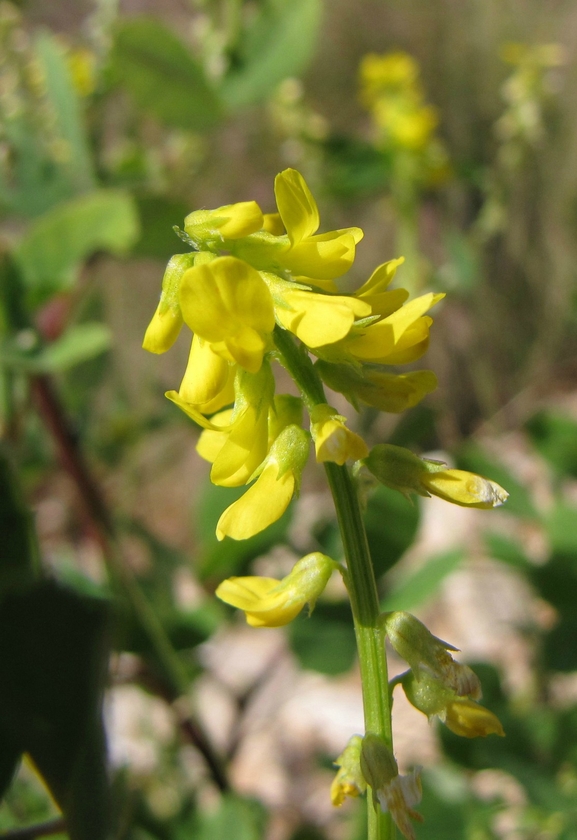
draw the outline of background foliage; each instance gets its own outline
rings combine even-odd
[[[319,197],[326,227],[362,226],[366,234],[350,284],[361,282],[368,267],[404,252],[402,285],[449,292],[435,325],[427,365],[439,374],[439,391],[403,417],[362,414],[358,425],[373,442],[389,440],[490,476],[511,491],[506,509],[494,516],[447,512],[432,499],[414,507],[383,487],[367,501],[367,526],[385,608],[414,610],[476,663],[488,705],[502,719],[508,738],[468,741],[418,726],[399,709],[399,760],[426,765],[420,840],[570,840],[577,837],[577,458],[575,242],[577,211],[575,5],[551,0],[494,0],[427,3],[422,0],[125,0],[0,3],[0,531],[0,829],[6,831],[64,815],[71,838],[164,838],[307,840],[363,837],[363,816],[353,803],[334,813],[327,804],[332,760],[358,725],[357,706],[339,711],[338,697],[359,695],[352,628],[342,591],[328,591],[311,618],[294,621],[288,633],[246,631],[212,594],[222,577],[254,570],[283,574],[295,555],[320,548],[338,558],[339,536],[319,472],[309,470],[301,500],[271,529],[244,543],[216,542],[213,525],[236,491],[212,486],[194,448],[198,431],[161,396],[177,382],[189,349],[181,342],[168,357],[151,358],[140,350],[142,334],[156,303],[164,262],[181,246],[172,229],[190,210],[254,198],[272,210],[272,177],[287,165],[299,167]],[[419,63],[422,100],[435,108],[434,141],[444,163],[432,180],[417,153],[384,140],[377,120],[358,97],[358,67],[364,55],[403,50]],[[102,704],[106,692],[111,790],[107,782]]]

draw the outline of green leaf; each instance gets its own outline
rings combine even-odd
[[[261,804],[253,800],[245,799],[233,794],[226,794],[220,800],[218,809],[210,813],[199,814],[194,817],[191,823],[180,825],[175,831],[175,840],[204,840],[262,840],[264,833],[266,814]]]
[[[112,336],[110,328],[103,324],[96,322],[87,322],[72,326],[58,339],[47,346],[37,359],[37,363],[43,372],[62,372],[99,355],[110,348]]]
[[[553,552],[573,557],[577,566],[577,508],[564,504],[566,503],[560,502],[549,512],[545,520],[545,524],[548,536]]]
[[[94,188],[94,176],[90,152],[83,124],[81,109],[74,88],[66,60],[62,48],[54,36],[45,31],[37,36],[35,43],[38,57],[42,68],[47,95],[51,104],[55,121],[54,130],[65,145],[66,154],[63,168],[67,174],[75,192],[84,192]]]
[[[379,577],[391,568],[411,545],[416,535],[419,519],[419,508],[410,502],[398,492],[381,485],[369,498],[365,515],[365,521],[368,540],[376,576]]]
[[[515,540],[502,535],[502,534],[488,532],[484,538],[491,557],[513,567],[526,571],[531,569],[532,565],[528,560],[522,546]]]
[[[321,0],[270,0],[262,5],[262,10],[245,33],[239,58],[240,69],[234,69],[223,81],[222,96],[231,108],[238,108],[259,102],[269,96],[283,79],[301,74],[306,68],[313,54],[320,27],[323,7]]]
[[[577,476],[577,423],[569,417],[550,411],[540,411],[526,423],[526,428],[530,435],[534,444],[540,453],[554,468],[559,475]]]
[[[21,270],[31,303],[37,306],[54,294],[71,288],[76,281],[78,269],[86,258],[101,249],[117,255],[126,253],[138,237],[138,221],[134,204],[130,196],[123,191],[103,189],[68,201],[49,211],[33,223],[17,248],[15,254],[16,261]]]
[[[421,605],[434,595],[445,578],[455,570],[465,557],[462,549],[453,549],[428,559],[424,566],[423,566],[393,589],[386,597],[380,606],[383,611],[400,610],[412,610]]]
[[[356,656],[356,643],[349,604],[332,604],[324,602],[318,604],[311,615],[302,614],[289,625],[289,637],[291,648],[299,660],[301,667],[329,675],[335,675],[346,672],[352,667]]]
[[[102,695],[108,655],[106,642],[108,618],[108,609],[103,601],[83,597],[46,580],[24,594],[13,594],[4,599],[0,613],[0,719],[19,750],[30,754],[46,782],[54,798],[64,812],[71,840],[106,840],[110,831],[108,785],[105,766],[105,743],[101,717]]]
[[[166,124],[177,128],[194,131],[205,131],[211,128],[219,121],[222,111],[219,98],[208,82],[202,69],[196,62],[184,44],[157,19],[143,17],[124,22],[117,32],[111,58],[113,77],[125,86],[141,109],[153,115]]]
[[[173,229],[175,225],[182,226],[183,220],[191,208],[183,202],[170,200],[159,196],[147,197],[138,199],[138,209],[141,222],[141,235],[133,250],[134,257],[150,257],[164,260],[168,260],[171,256],[184,250],[182,241],[177,237]]]

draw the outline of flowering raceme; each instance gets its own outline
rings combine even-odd
[[[246,539],[280,517],[297,491],[311,439],[294,418],[284,421],[275,397],[270,361],[277,357],[275,330],[293,334],[316,357],[318,371],[330,387],[342,393],[357,410],[360,402],[396,413],[414,405],[437,385],[432,371],[395,372],[382,367],[413,361],[426,351],[431,320],[426,313],[442,296],[429,293],[407,303],[407,291],[389,287],[403,258],[383,263],[354,294],[339,294],[333,281],[351,267],[362,231],[354,227],[318,234],[320,219],[317,204],[301,174],[289,168],[275,178],[276,214],[264,214],[254,200],[190,213],[186,218],[184,235],[195,251],[173,256],[165,272],[160,303],[146,333],[143,347],[158,354],[167,351],[185,323],[193,334],[187,366],[178,391],[167,391],[167,396],[204,430],[198,445],[199,453],[212,464],[211,481],[225,487],[253,483],[245,494],[224,512],[217,526],[218,538]],[[310,408],[312,437],[318,462],[343,463],[368,456],[368,447],[336,410],[324,403]]]

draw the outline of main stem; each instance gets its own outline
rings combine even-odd
[[[383,636],[379,626],[379,600],[371,557],[357,492],[347,467],[327,462],[325,468],[335,506],[347,564],[346,582],[351,602],[360,666],[365,724],[365,730],[382,736],[392,750],[391,712],[388,687],[388,678]],[[305,349],[297,345],[286,331],[275,327],[275,342],[282,362],[297,384],[309,411],[326,400],[322,383]],[[368,814],[368,840],[393,840],[395,829],[389,815],[375,810],[370,793],[367,798]]]

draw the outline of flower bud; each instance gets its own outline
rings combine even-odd
[[[178,298],[181,280],[185,272],[195,264],[196,255],[192,253],[174,255],[169,261],[163,276],[161,298],[155,313],[146,331],[142,347],[150,352],[159,354],[167,351],[174,343],[179,333],[183,323],[183,319]]]
[[[405,448],[387,444],[378,444],[370,452],[364,463],[380,482],[402,493],[409,499],[411,492],[426,497],[432,494],[458,505],[483,509],[487,509],[502,505],[510,495],[495,482],[473,473],[460,470],[446,469],[446,464],[428,459],[421,459]]]
[[[263,215],[257,203],[253,201],[249,201],[224,206],[214,210],[200,210],[192,212],[185,218],[184,227],[186,232],[195,243],[202,244],[210,244],[211,240],[236,239],[242,238],[260,230],[263,225]]]

